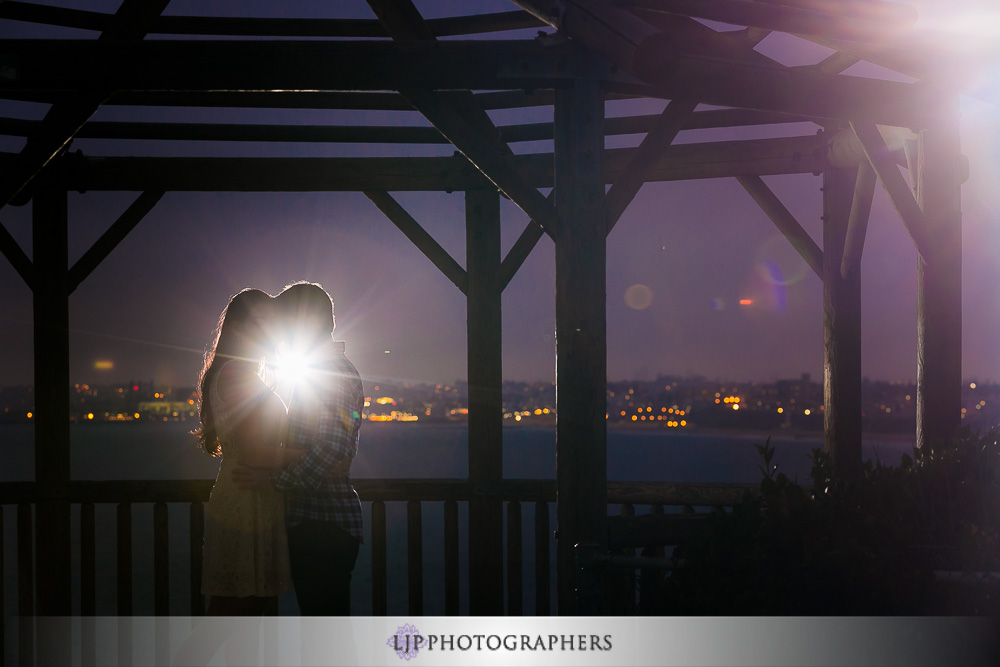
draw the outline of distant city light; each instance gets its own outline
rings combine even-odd
[[[976,389],[977,386],[975,382],[973,382],[969,384],[970,388],[971,389]]]
[[[753,303],[753,299],[745,298],[739,300],[739,304],[742,306],[746,306],[754,304]]]

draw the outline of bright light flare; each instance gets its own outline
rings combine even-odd
[[[278,386],[294,388],[306,380],[309,363],[305,353],[290,346],[281,346],[279,349],[275,369],[277,376]]]

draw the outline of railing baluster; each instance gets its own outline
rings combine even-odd
[[[641,570],[639,582],[639,600],[638,607],[640,615],[651,615],[656,613],[657,598],[656,591],[658,578],[662,576],[661,572],[649,568]],[[644,547],[639,554],[644,557],[662,558],[666,554],[663,546]],[[654,515],[664,515],[664,507],[659,504],[652,504],[649,512]]]
[[[33,626],[34,604],[33,586],[34,582],[33,567],[33,554],[32,507],[30,503],[19,503],[17,517],[18,551],[18,586],[19,640],[18,644],[19,666],[30,667],[34,662],[34,639]]]
[[[131,616],[133,612],[132,555],[132,522],[131,503],[123,502],[117,505],[117,616]]]
[[[158,616],[169,616],[169,551],[168,528],[168,508],[165,502],[160,501],[154,504],[153,518],[154,538],[154,614]]]
[[[550,605],[550,599],[549,510],[547,502],[541,501],[535,503],[535,616],[547,616],[551,614]]]
[[[161,500],[154,503],[153,512],[154,582],[154,613],[156,617],[154,632],[154,647],[157,664],[168,664],[170,660],[169,653],[170,638],[169,629],[170,602],[169,597],[169,558],[168,505]]]
[[[89,502],[83,502],[80,508],[80,555],[81,589],[80,612],[82,616],[92,616],[96,614],[96,557],[95,514],[94,504]]]
[[[120,502],[117,507],[116,537],[117,557],[117,597],[118,631],[118,665],[131,665],[133,660],[131,617],[133,613],[132,566],[132,537],[131,504],[127,502]]]
[[[387,616],[387,559],[386,536],[386,510],[384,501],[373,501],[372,507],[372,613],[376,616]]]
[[[508,606],[507,612],[509,616],[523,616],[523,585],[522,526],[521,507],[519,501],[509,501],[507,508],[507,570],[508,584],[507,588]]]
[[[96,541],[95,508],[92,502],[82,502],[80,508],[80,555],[81,597],[80,601],[81,625],[81,664],[85,667],[96,665],[96,632],[94,616],[96,615]]]
[[[190,504],[190,514],[189,518],[190,528],[190,596],[191,600],[190,613],[193,617],[202,616],[205,610],[204,597],[201,592],[202,580],[202,553],[204,533],[204,512],[202,502],[195,501]]]
[[[445,614],[451,616],[457,616],[459,612],[459,545],[458,506],[456,501],[450,500],[444,502],[444,559],[445,581]]]
[[[614,584],[615,596],[612,602],[616,607],[612,613],[626,615],[635,615],[636,607],[636,570],[627,568],[615,568]],[[635,509],[633,503],[623,503],[620,510],[620,516],[635,516]],[[618,551],[619,554],[626,556],[635,556],[634,549],[626,548]]]
[[[407,569],[408,575],[408,590],[409,614],[415,616],[423,615],[423,567],[421,502],[415,500],[407,501],[407,521],[408,563]]]

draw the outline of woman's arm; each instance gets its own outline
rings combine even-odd
[[[233,421],[232,428],[240,462],[246,465],[257,467],[280,468],[288,464],[283,459],[285,450],[280,446],[286,427],[286,409],[280,398],[264,384],[249,364],[231,363],[224,368],[219,380],[220,394]]]

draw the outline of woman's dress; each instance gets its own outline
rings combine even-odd
[[[240,490],[234,484],[230,473],[240,460],[240,450],[233,437],[233,429],[241,417],[239,406],[227,406],[217,389],[221,370],[210,383],[209,391],[215,424],[222,451],[222,462],[206,510],[203,558],[202,593],[214,596],[274,596],[292,588],[285,523],[284,495],[272,489]]]

